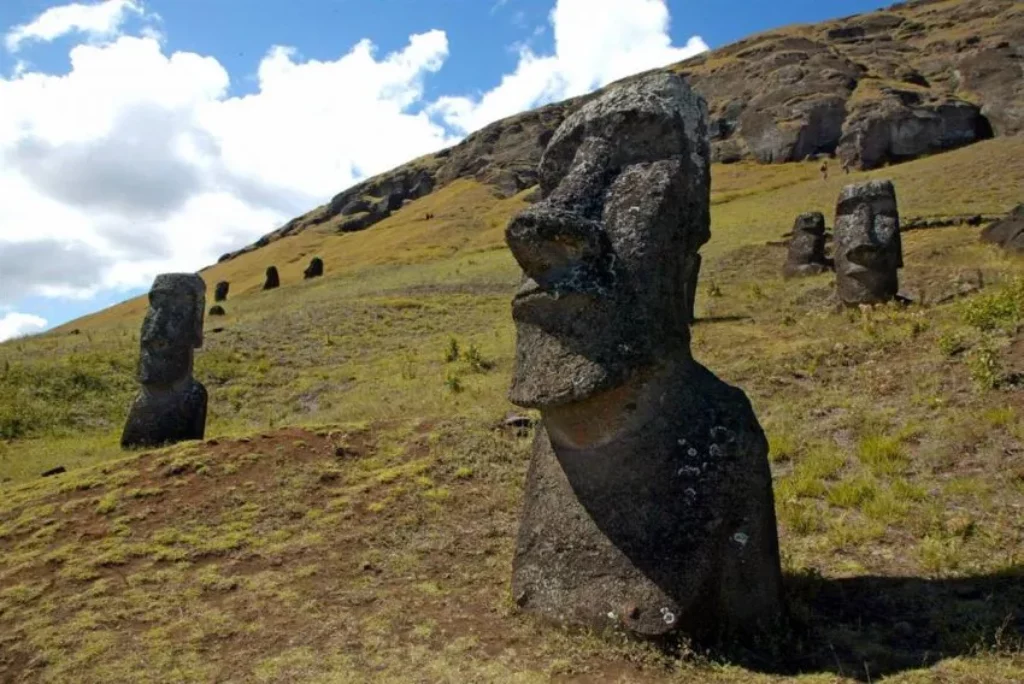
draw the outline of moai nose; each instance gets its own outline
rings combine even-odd
[[[600,226],[597,222],[586,219],[567,211],[545,207],[525,210],[511,221],[506,230],[506,240],[515,258],[526,275],[542,285],[579,265],[596,260],[604,251],[604,237]]]

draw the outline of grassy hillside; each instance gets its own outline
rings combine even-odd
[[[411,204],[366,232],[343,235],[313,229],[204,271],[207,284],[232,280],[227,317],[209,319],[196,371],[211,393],[208,441],[138,454],[121,453],[116,442],[131,397],[142,301],[131,301],[42,336],[0,344],[0,681],[624,681],[787,681],[1016,682],[1024,679],[1024,420],[1024,263],[977,242],[978,227],[923,230],[905,234],[904,288],[918,304],[864,312],[837,311],[830,305],[831,275],[786,282],[779,277],[785,248],[768,244],[788,231],[797,213],[818,209],[830,216],[841,185],[870,176],[894,179],[903,216],[1002,212],[1024,199],[1024,138],[999,139],[888,169],[820,180],[816,164],[715,166],[712,240],[706,245],[693,342],[696,358],[747,392],[769,437],[792,626],[754,654],[675,651],[563,633],[515,612],[507,592],[511,557],[530,436],[503,428],[514,337],[508,305],[520,273],[502,243],[503,222],[525,203],[521,196],[500,201],[485,186],[463,179]],[[327,277],[303,283],[300,272],[314,253],[326,259]],[[284,286],[261,293],[263,269],[278,265]],[[41,480],[38,473],[57,464],[70,468],[66,475]]]

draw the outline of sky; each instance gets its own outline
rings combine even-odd
[[[454,143],[492,121],[544,104],[588,92],[629,74],[676,62],[766,29],[869,11],[892,3],[873,0],[359,0],[84,0],[65,4],[43,0],[0,0],[0,341],[40,331],[145,292],[158,272],[195,271],[315,207],[358,181]]]

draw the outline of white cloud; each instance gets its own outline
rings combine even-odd
[[[25,61],[0,86],[0,307],[30,295],[86,299],[104,290],[146,287],[158,272],[196,269],[214,262],[220,254],[251,242],[359,180],[458,141],[435,117],[462,133],[543,102],[583,93],[629,73],[679,60],[706,47],[698,38],[682,48],[671,45],[665,0],[558,0],[550,17],[556,40],[555,54],[543,56],[522,48],[517,68],[481,98],[446,97],[431,105],[424,97],[424,80],[443,66],[449,49],[446,33],[435,30],[411,36],[403,49],[379,56],[372,42],[364,39],[334,60],[304,60],[293,47],[272,46],[258,65],[255,93],[240,97],[230,96],[231,77],[215,57],[166,50],[163,35],[144,25],[139,35],[119,35],[127,15],[152,16],[140,0],[113,0],[100,4],[55,7],[6,35],[14,49],[29,40],[48,40],[77,30],[91,40],[70,50],[70,70],[61,76],[43,73]]]
[[[47,320],[41,317],[29,314],[14,312],[10,312],[0,317],[0,342],[15,338],[24,335],[42,331],[47,325]]]
[[[444,32],[433,31],[411,37],[405,49],[378,58],[371,42],[363,40],[335,61],[301,61],[291,48],[273,47],[259,65],[257,93],[243,97],[228,97],[230,77],[217,60],[191,53],[166,54],[157,38],[122,36],[105,45],[79,45],[71,50],[71,72],[60,77],[29,71],[0,82],[0,197],[9,198],[0,204],[0,301],[12,302],[27,295],[88,297],[103,289],[146,286],[158,271],[193,270],[215,261],[220,254],[252,241],[356,181],[453,142],[426,114],[407,111],[423,99],[423,77],[441,67],[449,49]]]
[[[73,3],[48,9],[27,24],[16,26],[5,35],[5,44],[8,50],[14,52],[20,49],[23,42],[30,41],[49,42],[74,32],[80,32],[95,40],[115,36],[130,14],[143,14],[141,3],[136,0],[108,0],[104,2],[89,4]]]
[[[494,121],[538,105],[583,94],[631,74],[677,62],[707,50],[708,46],[699,36],[691,37],[685,46],[673,46],[669,32],[670,16],[665,0],[558,0],[549,17],[555,40],[555,52],[550,55],[538,55],[528,47],[522,47],[516,71],[503,77],[499,86],[478,98],[460,97],[442,97],[431,109],[448,124],[464,132],[476,130]]]

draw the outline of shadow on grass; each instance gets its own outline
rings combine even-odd
[[[866,576],[833,580],[810,574],[787,576],[786,585],[791,624],[788,630],[741,650],[734,647],[721,648],[721,655],[732,662],[765,673],[784,675],[827,672],[866,682],[908,670],[927,667],[941,660],[991,651],[1021,653],[1024,648],[1024,565],[993,575],[944,579]]]
[[[727,316],[719,316],[697,317],[691,322],[691,326],[716,323],[745,321],[752,320],[751,316],[741,315],[731,315]]]

